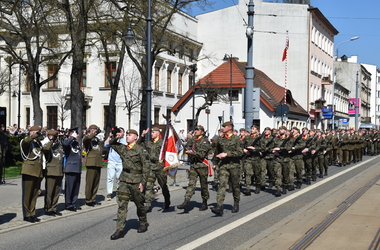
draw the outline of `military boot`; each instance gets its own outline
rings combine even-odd
[[[186,198],[182,204],[177,206],[178,210],[179,209],[189,210],[189,204],[190,206],[189,202],[190,204],[190,199]]]
[[[288,185],[288,189],[289,191],[293,191],[295,189],[294,186],[295,185]]]
[[[111,235],[110,239],[112,240],[116,240],[120,238],[123,238],[124,237],[124,233],[123,230],[118,230],[112,235]]]
[[[171,199],[165,199],[164,206],[163,204],[162,209],[164,209],[164,210],[169,208],[171,203],[170,200]]]
[[[307,178],[306,183],[307,185],[311,185],[311,179],[309,178]]]
[[[261,189],[260,185],[256,185],[255,190],[255,194],[259,194]]]
[[[217,215],[223,215],[223,206],[221,206],[217,205],[217,206],[211,209],[212,212]]]
[[[313,175],[312,177],[312,181],[316,181],[317,179],[316,175]]]
[[[286,186],[283,186],[282,190],[282,194],[287,194],[287,190]]]
[[[302,182],[297,182],[297,187],[295,188],[300,189],[302,185]]]
[[[207,200],[203,200],[201,207],[200,206],[199,211],[204,211],[208,209],[207,202]]]
[[[282,194],[280,190],[281,189],[277,189],[275,196],[278,197],[280,197]]]
[[[243,192],[243,194],[247,196],[251,196],[251,192],[250,188],[247,187]]]
[[[231,211],[233,213],[237,213],[239,210],[239,204],[237,203],[235,203]]]
[[[329,171],[325,170],[324,176],[328,176],[328,172]]]

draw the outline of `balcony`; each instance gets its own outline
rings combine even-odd
[[[321,79],[321,84],[324,85],[328,85],[332,84],[331,78],[329,74],[328,76],[323,76]]]

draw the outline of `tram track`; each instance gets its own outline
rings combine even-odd
[[[319,224],[315,227],[311,228],[306,234],[294,243],[289,249],[296,250],[300,250],[305,249],[308,247],[328,228],[346,211],[374,185],[380,180],[380,174],[370,181],[363,187],[359,189],[355,192],[339,205],[333,213]],[[371,250],[379,249],[380,243],[380,229],[375,236],[369,248]]]

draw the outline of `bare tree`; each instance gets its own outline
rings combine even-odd
[[[64,121],[68,119],[66,118],[69,118],[69,115],[67,103],[67,95],[69,95],[69,93],[68,89],[65,89],[62,93],[58,93],[54,95],[53,96],[53,100],[58,106],[58,119],[60,120],[61,124],[62,128],[63,127]]]
[[[131,128],[131,117],[136,112],[134,111],[140,107],[142,100],[142,96],[141,91],[139,87],[139,78],[135,71],[132,71],[129,78],[125,78],[121,81],[123,90],[124,104],[124,110],[126,110],[128,118],[128,128]]]

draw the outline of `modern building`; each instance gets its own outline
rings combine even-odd
[[[380,126],[380,70],[376,65],[364,64],[365,63],[361,64],[366,68],[371,75],[371,94],[370,103],[371,107],[370,112],[371,121],[370,123],[377,125],[375,126]]]

